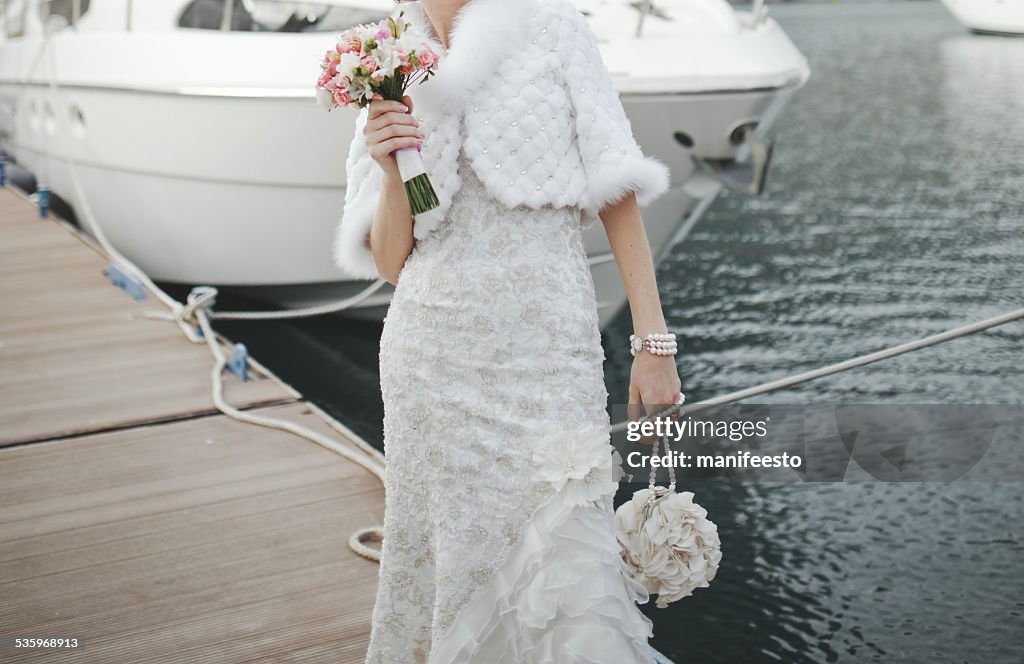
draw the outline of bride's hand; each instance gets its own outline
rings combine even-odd
[[[631,370],[627,413],[629,420],[637,421],[645,410],[648,415],[675,404],[681,389],[681,383],[674,356],[661,356],[641,351],[635,356]]]
[[[415,147],[422,143],[423,133],[412,113],[412,100],[407,94],[401,102],[385,100],[372,101],[368,106],[368,115],[364,130],[364,135],[368,152],[389,177],[400,179],[397,163],[394,153],[398,148]]]

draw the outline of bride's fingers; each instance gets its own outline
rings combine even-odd
[[[420,139],[413,137],[400,137],[387,140],[377,144],[368,151],[372,158],[378,161],[381,161],[387,158],[394,152],[399,149],[406,148],[414,148],[420,145]]]
[[[627,414],[628,420],[633,421],[639,420],[642,414],[642,403],[639,390],[631,383],[629,387],[628,397]]]
[[[641,392],[631,384],[629,391],[629,402],[627,408],[627,416],[629,420],[635,422],[643,418],[644,412],[643,402]],[[648,445],[653,444],[655,438],[644,434],[642,428],[637,431],[638,437],[635,442]]]
[[[373,144],[382,143],[390,139],[402,137],[413,137],[419,139],[423,138],[422,131],[416,127],[404,125],[392,125],[371,133],[367,139],[367,144]]]
[[[368,111],[367,118],[367,122],[372,122],[382,115],[390,112],[403,113],[407,113],[410,108],[402,103],[390,100],[377,100],[370,103],[367,107]]]

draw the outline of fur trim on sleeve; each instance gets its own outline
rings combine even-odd
[[[635,192],[638,206],[646,206],[667,191],[669,187],[669,169],[661,162],[654,157],[629,155],[612,166],[595,170],[590,174],[589,191],[589,198],[583,208],[583,227],[588,228],[598,217],[600,210],[609,204],[616,202],[630,192]]]
[[[372,280],[380,277],[369,243],[369,235],[377,205],[377,196],[365,195],[345,206],[341,223],[336,227],[333,250],[333,254],[336,265],[351,279]]]
[[[369,111],[362,108],[355,122],[355,131],[346,162],[346,188],[345,201],[341,219],[336,229],[333,246],[333,255],[336,265],[351,279],[371,280],[381,278],[370,248],[369,237],[382,186],[380,169],[367,151],[363,131]]]

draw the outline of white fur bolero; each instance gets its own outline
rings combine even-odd
[[[424,84],[409,88],[414,113],[424,134],[422,157],[441,206],[414,218],[414,237],[420,240],[439,225],[462,183],[456,162],[461,148],[490,194],[509,207],[579,206],[585,228],[596,220],[600,209],[632,191],[643,206],[668,190],[669,169],[657,159],[644,155],[634,138],[631,126],[599,53],[594,33],[570,0],[469,0],[456,16],[452,30],[450,50],[444,51],[418,3],[402,3],[407,18],[430,36],[432,48],[441,56],[437,74]],[[369,245],[369,232],[380,195],[382,171],[367,152],[363,132],[368,110],[360,110],[346,165],[347,186],[342,217],[335,234],[334,259],[350,279],[375,279],[379,276]]]

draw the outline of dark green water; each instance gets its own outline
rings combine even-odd
[[[779,124],[775,164],[763,197],[723,196],[658,272],[670,326],[681,335],[684,388],[692,401],[729,392],[1018,308],[1024,303],[1024,39],[970,36],[936,2],[787,4],[772,13],[813,64],[814,76]],[[1024,627],[1024,502],[1020,484],[832,484],[790,485],[702,483],[692,488],[720,527],[725,556],[714,586],[665,610],[644,607],[656,622],[654,645],[678,662],[1021,662]],[[1024,403],[1024,324],[1019,323],[761,398],[773,403]],[[318,319],[297,324],[221,324],[218,328],[248,346],[279,375],[369,439],[379,442],[381,410],[376,382],[377,326]],[[608,330],[608,381],[613,403],[623,401],[629,356],[621,343],[631,328],[622,318]]]

